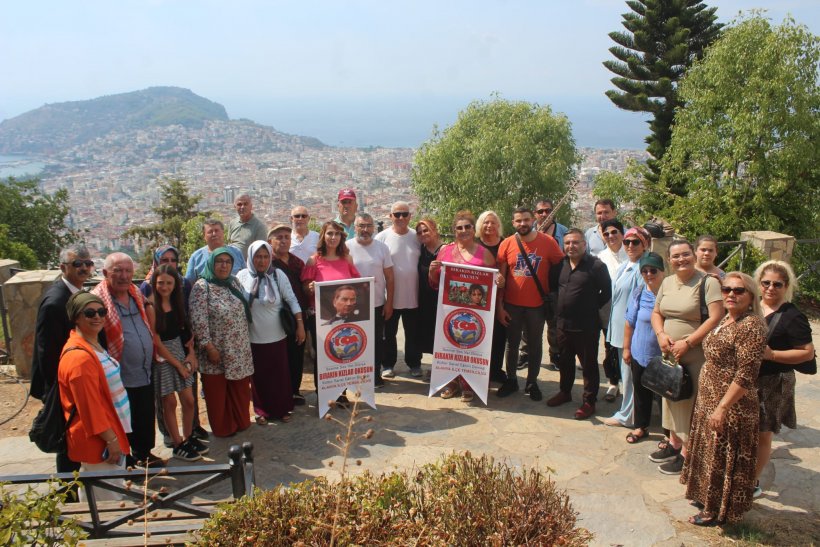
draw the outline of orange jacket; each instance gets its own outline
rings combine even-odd
[[[73,461],[88,463],[103,463],[102,454],[107,445],[99,435],[110,428],[114,430],[123,454],[130,454],[130,445],[114,406],[102,365],[92,346],[73,329],[64,347],[58,368],[58,379],[62,406],[65,418],[68,421],[71,408],[76,407],[77,411],[69,426],[66,437],[69,458]],[[75,346],[81,347],[87,351],[75,350],[66,352],[65,349]]]

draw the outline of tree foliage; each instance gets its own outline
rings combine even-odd
[[[78,233],[67,226],[67,219],[69,215],[68,193],[65,189],[61,189],[52,194],[45,193],[40,188],[37,178],[20,180],[11,177],[0,183],[0,225],[5,226],[5,230],[0,232],[0,256],[9,253],[5,258],[16,258],[23,265],[30,268],[57,264],[60,248],[78,239]]]
[[[662,189],[686,187],[685,197],[668,192],[668,216],[675,219],[685,234],[709,233],[734,240],[742,230],[770,229],[799,237],[817,237],[820,196],[820,89],[818,85],[818,63],[820,59],[820,41],[806,27],[788,19],[775,28],[765,19],[756,15],[739,21],[709,48],[703,60],[695,64],[681,83],[680,94],[686,105],[678,113],[671,144],[663,163]]]
[[[191,195],[187,183],[180,179],[166,178],[158,182],[160,196],[159,205],[151,209],[159,216],[159,222],[148,226],[134,227],[123,233],[123,237],[132,237],[142,242],[149,243],[145,253],[149,256],[148,264],[154,249],[162,245],[170,244],[181,251],[181,263],[189,256],[187,243],[189,236],[186,224],[195,217],[199,218],[199,222],[210,213],[197,211],[197,207],[202,197],[198,195]]]
[[[420,201],[423,210],[449,226],[457,210],[468,209],[477,214],[486,209],[496,210],[507,227],[513,209],[520,205],[534,206],[535,201],[543,197],[558,199],[566,192],[576,164],[580,161],[568,119],[563,115],[553,113],[550,107],[519,101],[510,101],[495,97],[490,101],[475,101],[459,114],[456,123],[442,132],[435,128],[431,139],[424,143],[416,153],[412,177],[413,188]],[[558,219],[566,219],[570,213],[565,207]]]
[[[623,14],[623,25],[627,32],[613,32],[608,35],[617,45],[609,49],[616,60],[606,60],[603,65],[617,76],[610,80],[618,89],[605,92],[610,100],[621,109],[650,113],[653,117],[649,122],[650,134],[645,140],[648,145],[647,151],[654,157],[647,162],[651,170],[646,174],[656,181],[659,171],[657,161],[663,157],[670,143],[675,111],[682,104],[677,94],[677,83],[691,64],[702,56],[704,50],[720,33],[721,25],[716,23],[715,8],[708,8],[699,0],[627,0],[627,4],[632,11]],[[682,193],[682,188],[672,188],[677,193]]]

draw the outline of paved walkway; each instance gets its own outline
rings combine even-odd
[[[660,438],[659,418],[654,418],[652,439],[633,446],[625,442],[626,429],[606,427],[597,420],[577,421],[572,418],[578,402],[553,409],[531,401],[520,392],[502,400],[491,393],[488,408],[477,400],[468,406],[455,399],[427,398],[427,384],[410,377],[400,364],[397,379],[376,392],[378,409],[371,412],[376,435],[355,445],[350,458],[362,460],[361,468],[375,472],[410,468],[433,461],[449,452],[468,450],[475,454],[488,454],[516,465],[550,468],[558,485],[569,492],[573,506],[580,513],[579,524],[595,532],[594,545],[701,545],[718,540],[715,529],[703,531],[686,524],[686,518],[694,512],[683,497],[683,487],[676,478],[661,475],[647,457]],[[820,450],[820,416],[815,412],[820,395],[820,377],[797,374],[798,428],[776,437],[774,456],[761,482],[766,493],[746,519],[757,527],[783,534],[778,543],[820,542]],[[254,442],[257,480],[263,489],[320,475],[335,476],[340,459],[337,450],[327,443],[343,430],[338,424],[317,418],[316,397],[310,394],[307,406],[298,407],[291,423],[255,426],[231,439],[212,439],[209,460],[227,462],[227,446],[248,440]],[[39,453],[25,436],[0,439],[0,474],[52,472],[53,457]],[[558,373],[543,369],[539,378],[546,399],[558,389]],[[617,409],[620,399],[615,403],[599,402],[598,414],[606,417]],[[205,493],[217,497],[228,496],[230,485],[222,484]],[[815,345],[820,347],[820,324],[814,323]],[[579,400],[581,387],[577,380],[573,395]],[[345,420],[346,411],[334,410],[335,416]],[[170,449],[157,449],[158,454],[170,457]],[[799,540],[788,540],[797,529]],[[170,465],[182,465],[180,461],[171,460]],[[305,386],[313,379],[306,377]]]

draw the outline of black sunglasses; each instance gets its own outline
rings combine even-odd
[[[306,214],[295,214],[290,216],[292,216],[292,218],[297,219],[306,218],[310,215]]]
[[[720,290],[724,294],[729,295],[727,294],[733,293],[736,295],[744,295],[748,290],[744,287],[734,287],[722,286]]]
[[[90,319],[94,318],[98,314],[100,318],[104,318],[107,314],[107,309],[104,307],[96,309],[86,309],[82,310],[82,313],[85,318]]]
[[[392,216],[396,218],[400,218],[409,217],[411,212],[407,212],[401,211],[399,212],[395,212],[391,213]]]
[[[537,208],[536,213],[541,214],[548,214],[552,212],[554,210],[551,208],[544,208],[542,209],[538,209]]]
[[[653,267],[646,267],[640,270],[641,274],[648,274],[646,273],[653,275],[657,274],[659,270],[657,268]]]
[[[467,224],[463,225],[455,226],[455,230],[458,231],[463,231],[470,230],[474,227],[473,226],[472,224]]]
[[[613,237],[621,233],[620,231],[616,230],[610,230],[612,231],[607,231],[603,232],[603,235],[606,237]]]
[[[637,246],[642,244],[643,243],[639,240],[635,239],[625,239],[623,242],[624,245],[628,247],[629,246]]]
[[[63,264],[70,265],[75,268],[79,268],[82,266],[90,267],[94,266],[94,262],[93,261],[89,259],[83,260],[78,259],[71,262],[67,262]]]
[[[760,283],[764,288],[768,288],[773,285],[776,289],[780,289],[784,287],[786,283],[779,281],[762,280]]]

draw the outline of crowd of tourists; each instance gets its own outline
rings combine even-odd
[[[694,242],[674,238],[662,253],[653,252],[653,235],[644,226],[624,227],[611,200],[595,202],[596,224],[585,231],[556,223],[554,202],[547,199],[512,211],[513,235],[505,238],[498,213],[461,211],[452,219],[453,242],[444,244],[440,225],[430,218],[414,219],[409,203],[398,201],[391,206],[389,227],[377,233],[373,216],[359,211],[355,190],[343,189],[337,195],[338,215],[313,232],[306,207],[293,207],[289,221],[268,227],[254,215],[250,196],[235,199],[237,215],[226,227],[217,219],[203,222],[204,245],[181,267],[179,250],[169,244],[156,249],[150,270],[141,285],[134,284],[134,263],[128,255],[115,252],[104,258],[103,281],[89,292],[83,290],[95,267],[84,247],[65,248],[59,257],[63,276],[44,295],[38,314],[31,393],[39,398],[58,388],[67,425],[67,452],[57,454],[57,471],[116,469],[125,465],[160,466],[165,462],[153,454],[156,427],[175,458],[193,462],[208,452],[209,435],[226,437],[273,420],[289,423],[295,406],[305,404],[302,386],[307,339],[316,353],[315,282],[372,277],[374,285],[374,385],[379,388],[400,374],[397,341],[400,321],[404,334],[404,362],[411,377],[422,378],[422,354],[432,352],[442,264],[453,263],[496,268],[496,314],[488,375],[498,397],[509,397],[520,390],[519,371],[523,371],[523,394],[536,402],[544,399],[538,382],[544,354],[548,369],[559,373],[559,389],[545,401],[550,408],[570,403],[578,369],[584,384],[574,418],[582,420],[597,414],[608,426],[628,428],[624,441],[634,445],[648,438],[654,402],[660,401],[664,438],[648,456],[664,474],[679,475],[693,506],[700,510],[689,521],[699,526],[738,521],[760,491],[758,480],[770,456],[773,436],[783,425],[795,429],[795,368],[808,367],[814,355],[809,322],[791,302],[797,283],[789,264],[771,259],[760,266],[753,277],[716,268],[717,242],[707,235]],[[654,365],[677,364],[692,384],[689,397],[660,397],[646,386]],[[356,291],[343,284],[334,293],[334,311],[325,324],[345,320]],[[473,401],[471,384],[460,376],[440,390],[440,397]],[[608,379],[604,400],[621,405],[600,417],[600,368]],[[211,434],[200,423],[200,394],[204,397]],[[296,326],[283,324],[283,305],[292,311]],[[486,299],[484,287],[476,286],[465,298]],[[602,333],[605,346],[603,364],[597,360]]]

